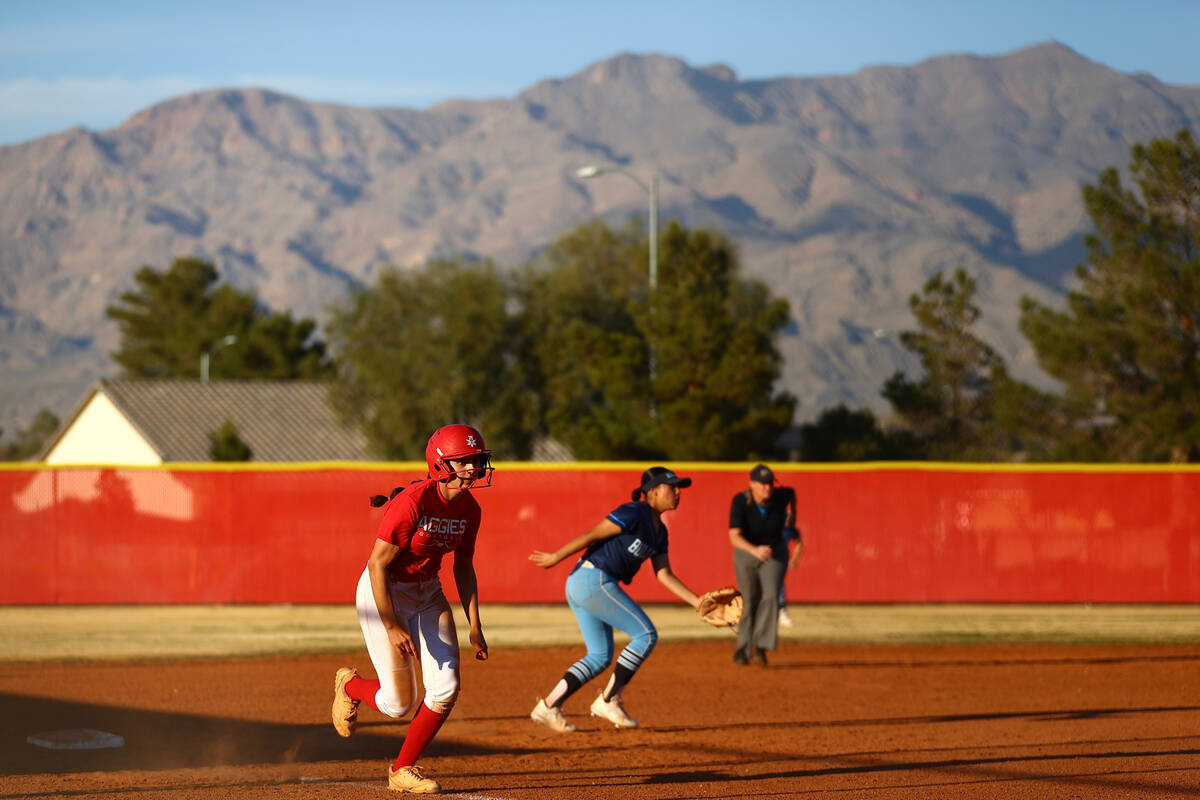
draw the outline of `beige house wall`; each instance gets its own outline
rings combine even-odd
[[[97,391],[44,460],[49,464],[134,465],[141,466],[162,465],[162,460],[157,453],[129,422],[103,392]]]

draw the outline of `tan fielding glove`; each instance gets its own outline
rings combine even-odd
[[[735,587],[723,587],[701,594],[697,612],[703,622],[718,627],[731,627],[736,626],[741,617],[743,609],[743,599],[741,594]]]

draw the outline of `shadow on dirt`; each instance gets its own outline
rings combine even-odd
[[[287,724],[239,720],[190,714],[131,709],[5,694],[0,694],[0,775],[68,773],[123,770],[164,770],[195,767],[301,763],[366,759],[390,761],[398,751],[408,726],[403,722],[372,722],[362,725],[352,739],[341,739],[328,724]],[[89,729],[117,734],[125,740],[124,747],[90,750],[53,750],[28,743],[27,738],[36,734],[75,729]],[[488,755],[494,750],[455,743],[452,737],[440,737],[429,752],[450,751],[467,755]]]

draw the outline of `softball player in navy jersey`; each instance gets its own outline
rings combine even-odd
[[[566,599],[575,615],[587,648],[587,654],[568,668],[563,677],[544,699],[540,698],[530,715],[532,720],[562,733],[577,730],[562,714],[562,703],[613,661],[613,628],[629,633],[631,640],[619,655],[610,680],[591,705],[591,714],[611,722],[618,728],[630,728],[639,724],[626,713],[621,698],[622,691],[655,646],[658,632],[643,610],[618,584],[629,584],[645,560],[650,560],[659,581],[682,600],[695,608],[700,599],[671,572],[668,556],[668,531],[660,515],[679,506],[681,491],[693,482],[663,467],[652,467],[643,474],[640,488],[633,490],[633,500],[614,509],[588,532],[578,536],[553,553],[535,550],[528,558],[540,567],[550,568],[582,549],[583,553],[566,580]]]
[[[417,692],[414,662],[419,657],[425,692],[395,762],[388,769],[389,788],[396,792],[437,793],[441,785],[423,775],[415,763],[450,713],[460,688],[458,639],[453,616],[438,575],[443,555],[454,552],[453,571],[458,592],[470,626],[469,638],[479,660],[487,660],[488,648],[481,629],[473,556],[481,512],[470,488],[490,485],[492,469],[482,435],[471,426],[456,424],[437,429],[425,449],[429,476],[393,493],[387,505],[366,567],[358,582],[355,606],[377,679],[362,679],[351,666],[336,671],[332,711],[333,725],[342,737],[354,733],[360,701],[391,718],[403,717],[414,707]]]

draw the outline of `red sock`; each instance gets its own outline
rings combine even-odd
[[[379,711],[375,698],[381,683],[377,680],[370,680],[355,676],[346,683],[345,690],[348,696],[352,699],[364,702],[374,710]]]
[[[435,712],[422,702],[409,727],[408,733],[393,767],[394,770],[415,764],[426,747],[435,736],[446,719],[449,715],[448,711],[444,713]]]

